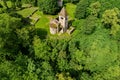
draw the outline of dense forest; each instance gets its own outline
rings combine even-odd
[[[63,0],[63,6],[66,7],[69,17],[69,24],[75,28],[75,31],[70,35],[65,33],[61,35],[51,35],[49,31],[49,22],[51,18],[55,18],[61,9],[63,7],[59,7],[56,0],[0,0],[0,80],[120,80],[120,0]]]

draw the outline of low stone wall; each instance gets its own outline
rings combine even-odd
[[[68,34],[71,34],[75,29],[75,28],[71,26],[67,31]]]
[[[31,14],[26,17],[29,18],[39,9],[37,8],[35,8],[35,9]]]
[[[39,20],[40,18],[41,17],[35,18],[30,17],[30,19],[34,20],[34,22],[29,23],[34,26]]]

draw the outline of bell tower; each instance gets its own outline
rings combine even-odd
[[[59,14],[59,22],[62,28],[62,33],[66,32],[66,31],[68,27],[68,17],[66,9],[63,7]]]

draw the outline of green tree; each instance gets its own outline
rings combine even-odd
[[[81,0],[62,0],[66,3],[70,3],[68,2],[74,3],[75,3],[75,4],[79,2]]]
[[[22,0],[20,1],[24,4],[30,4],[34,6],[37,6],[38,5],[38,1],[40,0]]]
[[[31,44],[33,40],[33,38],[35,34],[35,28],[32,26],[27,27],[29,26],[27,26],[22,27],[24,28],[18,29],[16,31],[18,38],[19,42],[22,46],[20,47],[25,47],[26,48],[31,45]]]
[[[56,14],[56,12],[57,12],[59,8],[56,0],[39,0],[39,7],[42,12],[43,10],[43,13],[48,14]]]
[[[79,71],[83,69],[82,65],[84,62],[84,60],[85,58],[83,54],[84,54],[82,51],[78,50],[76,51],[75,52],[70,54],[71,58],[70,62],[69,66],[70,64],[70,69],[72,69],[76,71]]]
[[[86,14],[87,8],[89,4],[88,0],[80,0],[80,1],[77,5],[75,13],[75,18],[80,19],[86,18],[87,15]]]
[[[33,60],[29,59],[28,60],[27,71],[25,72],[24,70],[25,74],[23,74],[23,79],[26,80],[34,80],[32,79],[37,80],[38,80],[38,76],[35,72],[35,65]]]
[[[88,9],[90,15],[95,15],[93,16],[98,17],[100,10],[101,5],[99,1],[98,1],[94,3],[91,3]]]
[[[58,80],[73,80],[75,79],[71,77],[69,73],[70,72],[63,72],[65,73],[60,73],[56,74]]]
[[[7,0],[3,0],[4,5],[8,10]]]
[[[4,14],[0,14],[0,38],[1,42],[0,40],[1,44],[1,47],[5,49],[11,51],[15,51],[16,53],[19,48],[18,43],[19,43],[17,39],[16,30],[17,28],[18,30],[21,26],[21,19],[13,17],[8,16],[10,15]]]
[[[35,56],[40,59],[47,60],[49,60],[49,55],[48,57],[49,53],[48,50],[49,52],[49,47],[43,42],[40,40],[38,36],[35,36],[34,39],[33,43],[33,47],[35,52]]]
[[[90,41],[90,43],[88,42],[86,53],[83,53],[87,55],[85,61],[86,59],[85,65],[85,69],[92,71],[90,72],[95,71],[101,71],[107,69],[110,65],[111,67],[116,60],[117,60],[118,53],[118,49],[117,42],[113,40],[112,41],[108,35],[108,31],[107,33],[106,30],[104,30],[100,29],[102,30],[97,31],[90,37],[89,37],[87,41]],[[102,31],[102,34],[101,32]]]
[[[16,3],[15,5],[16,1],[17,0],[11,0],[12,8],[12,9],[16,9]]]
[[[88,34],[90,34],[94,32],[96,27],[97,27],[97,18],[93,16],[88,16],[85,21],[82,28],[83,33]]]
[[[22,1],[20,0],[16,0],[16,6],[20,8],[22,7]]]
[[[49,62],[45,61],[43,61],[40,66],[41,70],[39,74],[38,75],[40,76],[39,79],[44,80],[56,80],[53,70],[53,69]]]
[[[110,34],[114,35],[114,37],[119,30],[120,30],[119,19],[119,12],[120,12],[118,8],[112,8],[114,9],[107,10],[103,13],[102,20],[102,21],[105,26],[106,27],[110,27],[111,29],[111,30]]]

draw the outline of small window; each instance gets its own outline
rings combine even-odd
[[[60,18],[63,19],[63,17]]]

